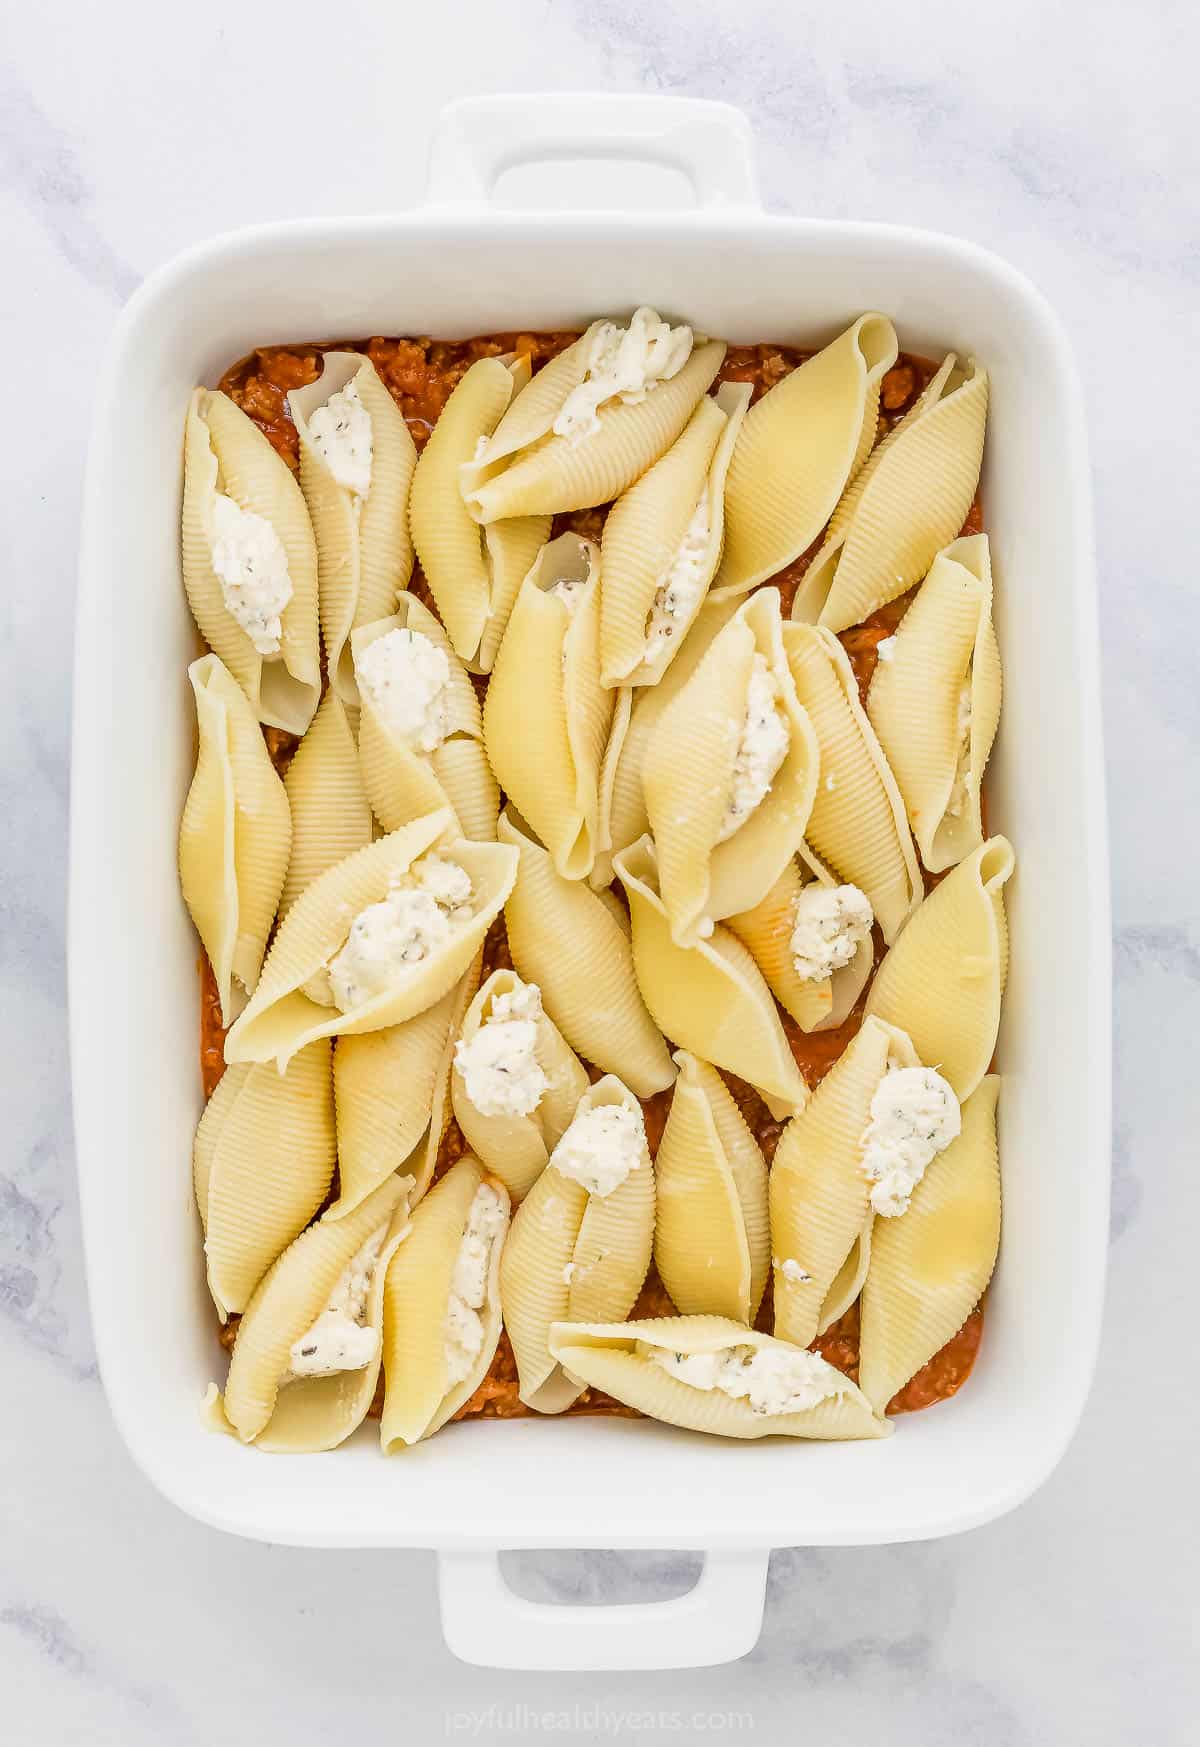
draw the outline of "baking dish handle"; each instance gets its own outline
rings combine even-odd
[[[518,1670],[559,1671],[663,1669],[709,1666],[734,1660],[752,1649],[761,1631],[769,1551],[761,1550],[707,1551],[698,1581],[687,1594],[664,1602],[604,1605],[559,1605],[534,1602],[517,1595],[505,1581],[496,1550],[439,1553],[439,1589],[442,1626],[447,1645],[459,1659],[475,1665]]]
[[[510,94],[465,98],[445,107],[436,123],[430,151],[427,202],[432,205],[490,205],[497,180],[508,170],[524,164],[606,159],[659,164],[679,171],[691,182],[698,208],[759,208],[751,128],[741,111],[723,102],[647,94],[558,93],[554,94]]]

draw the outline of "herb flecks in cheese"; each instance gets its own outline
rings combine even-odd
[[[959,1136],[962,1118],[958,1101],[949,1083],[932,1068],[917,1066],[889,1070],[881,1079],[870,1105],[870,1121],[862,1137],[862,1169],[871,1186],[870,1203],[875,1212],[885,1217],[898,1217],[907,1211],[914,1190],[933,1158]]]
[[[273,526],[265,518],[240,507],[230,496],[217,492],[212,503],[211,556],[213,570],[219,580],[225,607],[249,638],[256,652],[264,656],[277,655],[281,646],[281,615],[293,596],[286,552]]]
[[[414,750],[429,753],[441,746],[449,732],[449,700],[450,664],[446,653],[424,633],[406,628],[394,628],[362,649],[355,660],[355,672],[360,690],[388,731]]]
[[[658,583],[647,623],[645,659],[649,664],[658,661],[671,643],[677,640],[696,612],[703,586],[703,573],[709,552],[711,529],[711,518],[708,494],[704,491],[688,524],[680,545]]]
[[[959,689],[956,710],[956,764],[951,790],[946,809],[947,814],[953,817],[961,817],[968,805],[967,787],[970,767],[970,743],[972,716],[972,676],[969,669]]]
[[[740,828],[770,792],[772,781],[787,755],[790,739],[788,722],[779,705],[779,684],[765,657],[757,651],[753,657],[747,693],[746,716],[741,727],[733,774],[732,785],[718,842],[724,842]]]
[[[773,1266],[784,1280],[792,1284],[799,1284],[810,1281],[812,1277],[797,1259],[790,1257],[785,1258],[773,1257]]]
[[[610,321],[600,324],[590,339],[584,378],[567,396],[553,424],[554,433],[576,443],[600,430],[599,409],[616,398],[626,405],[639,403],[662,382],[674,377],[689,359],[693,344],[693,330],[685,325],[674,327],[662,320],[653,309],[643,306],[635,312],[626,328]]]
[[[847,1392],[850,1382],[818,1354],[780,1344],[761,1346],[745,1344],[708,1353],[682,1354],[656,1348],[646,1348],[648,1358],[680,1381],[702,1391],[718,1390],[732,1398],[745,1400],[755,1414],[774,1416],[806,1412],[830,1397]]]
[[[448,1386],[453,1387],[466,1378],[482,1350],[485,1330],[481,1313],[485,1306],[494,1245],[503,1232],[505,1221],[504,1205],[495,1189],[485,1183],[476,1190],[455,1260],[445,1321],[444,1350]]]
[[[578,1112],[556,1146],[550,1161],[563,1175],[578,1183],[594,1196],[605,1197],[618,1188],[639,1165],[645,1144],[645,1128],[641,1111],[621,1104],[598,1105]]]
[[[352,379],[344,388],[332,394],[326,403],[314,411],[308,421],[308,435],[337,482],[352,492],[358,505],[368,495],[371,479],[373,452],[373,434],[370,415],[360,398],[356,382]]]
[[[320,1377],[363,1368],[374,1360],[379,1344],[379,1331],[366,1323],[368,1298],[387,1228],[385,1224],[372,1234],[354,1255],[335,1284],[326,1306],[311,1326],[290,1348],[289,1369],[284,1380],[307,1377]]]
[[[454,931],[473,915],[473,890],[469,875],[459,864],[432,851],[413,864],[409,872],[393,883],[383,901],[367,907],[354,918],[345,944],[327,965],[332,1004],[347,1013],[386,992],[449,940]]]
[[[823,981],[853,961],[861,944],[870,937],[874,919],[871,905],[865,894],[854,885],[830,886],[815,882],[803,888],[796,900],[789,948],[796,973],[804,981]]]
[[[484,1116],[528,1116],[538,1107],[547,1085],[546,1075],[536,1059],[537,1022],[541,1014],[540,992],[536,984],[518,984],[517,988],[493,998],[487,1018],[471,1039],[457,1041],[454,1059],[472,1105]]]

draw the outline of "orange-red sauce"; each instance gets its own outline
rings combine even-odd
[[[528,354],[535,369],[577,338],[575,332],[496,334],[462,341],[380,338],[260,348],[229,368],[219,384],[251,418],[292,468],[298,467],[298,435],[287,408],[286,393],[317,378],[322,352],[332,348],[365,352],[402,410],[418,448],[423,446],[451,391],[477,358],[512,352]],[[917,1410],[954,1395],[970,1372],[981,1337],[984,1310],[980,1304],[949,1343],[892,1399],[888,1413]],[[816,1086],[860,1028],[866,991],[838,1029],[806,1034],[785,1014],[780,1013],[793,1054],[809,1086]],[[794,348],[767,344],[729,348],[717,380],[751,382],[755,400],[811,354]],[[530,1413],[518,1399],[514,1356],[505,1332],[487,1376],[456,1417],[515,1417]],[[910,593],[841,635],[864,698],[874,670],[878,643],[893,632],[911,601]],[[928,382],[937,365],[904,353],[881,384],[880,435],[901,419]],[[202,958],[200,1060],[205,1096],[210,1096],[224,1069],[220,1005],[210,965]],[[813,1344],[840,1369],[858,1378],[858,1309],[855,1305]],[[732,1092],[770,1162],[782,1130],[751,1087],[727,1075]],[[675,1313],[653,1267],[631,1315],[640,1317]],[[770,581],[781,590],[785,615],[820,541]],[[608,506],[556,517],[555,533],[567,528],[598,538]],[[669,1091],[643,1102],[650,1153],[657,1150],[670,1101]],[[494,925],[485,947],[484,975],[510,963],[502,918]],[[637,1415],[598,1391],[587,1390],[569,1412]],[[467,1148],[452,1117],[442,1138],[436,1169],[440,1176]],[[267,728],[263,733],[276,768],[285,770],[296,745],[295,737]],[[975,502],[962,532],[981,531],[981,511]],[[432,605],[419,567],[409,587]],[[770,1329],[771,1306],[769,1286],[757,1326]],[[221,1330],[222,1344],[231,1346],[238,1321],[233,1317]],[[876,932],[876,964],[883,944]],[[381,1411],[381,1393],[371,1411]]]

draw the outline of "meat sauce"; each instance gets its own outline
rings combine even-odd
[[[360,351],[368,357],[402,411],[418,450],[423,446],[454,387],[477,359],[513,352],[528,355],[535,370],[578,337],[575,332],[497,334],[460,341],[385,338],[262,347],[232,366],[218,384],[250,417],[292,469],[299,468],[298,435],[287,408],[287,392],[316,380],[325,349]],[[982,1335],[983,1305],[979,1304],[955,1336],[900,1390],[887,1407],[889,1415],[918,1410],[954,1395],[970,1373]],[[784,1012],[780,1014],[794,1057],[810,1088],[816,1086],[860,1028],[867,990],[838,1029],[806,1034]],[[770,344],[729,348],[716,381],[749,382],[755,400],[812,354]],[[504,1331],[489,1373],[456,1417],[508,1418],[531,1413],[518,1399],[515,1358]],[[841,636],[864,700],[876,665],[878,644],[893,633],[912,599],[910,592]],[[880,436],[897,424],[920,394],[938,366],[927,359],[903,353],[882,382],[879,416]],[[200,1061],[205,1097],[210,1097],[224,1069],[220,1004],[210,964],[201,957]],[[834,1364],[857,1381],[860,1313],[855,1304],[813,1344]],[[782,1129],[750,1086],[726,1075],[736,1101],[770,1163]],[[675,1313],[653,1266],[631,1315],[638,1318]],[[598,539],[607,505],[556,517],[554,534],[569,529]],[[770,580],[781,591],[784,616],[819,543]],[[669,1090],[643,1102],[650,1153],[656,1153],[670,1103]],[[600,1392],[589,1388],[567,1412],[639,1416]],[[436,1172],[439,1177],[468,1149],[452,1117],[440,1143]],[[493,927],[485,946],[483,975],[510,963],[502,917]],[[263,733],[276,769],[285,770],[296,747],[295,737],[267,727]],[[976,500],[961,532],[981,532],[981,509]],[[409,587],[428,604],[433,604],[418,566]],[[756,1325],[770,1331],[771,1306],[769,1285]],[[231,1347],[239,1320],[232,1316],[221,1330],[221,1344]],[[382,1385],[371,1411],[377,1418],[382,1406]],[[876,929],[876,964],[884,946]]]

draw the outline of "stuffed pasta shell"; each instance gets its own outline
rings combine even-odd
[[[344,704],[332,686],[326,692],[311,725],[300,742],[282,778],[291,813],[291,849],[278,911],[282,917],[313,879],[373,840],[372,812],[363,787],[356,741]]]
[[[831,1440],[885,1437],[892,1431],[853,1381],[820,1356],[721,1316],[686,1315],[620,1323],[555,1322],[550,1331],[551,1352],[563,1371],[584,1386],[597,1388],[651,1418],[691,1430],[732,1438],[755,1439],[774,1435]]]
[[[289,468],[250,419],[227,395],[196,389],[188,406],[185,436],[185,469],[182,520],[182,568],[189,607],[206,643],[243,690],[258,721],[302,735],[313,717],[320,695],[317,572],[317,549],[304,498]]]
[[[505,414],[484,448],[461,468],[461,489],[470,512],[484,524],[508,517],[555,513],[607,503],[621,494],[671,447],[719,370],[726,348],[721,341],[699,339],[687,325],[672,326],[645,306],[635,311],[627,326],[601,320],[536,373]]]
[[[409,496],[416,464],[416,449],[403,416],[369,359],[357,352],[325,352],[321,376],[315,381],[291,392],[287,398],[300,441],[300,482],[310,513],[317,542],[321,628],[331,684],[348,706],[358,703],[349,643],[353,628],[388,616],[412,574],[413,550],[408,521]]]
[[[726,924],[751,954],[776,999],[805,1033],[831,1029],[842,1025],[864,989],[874,964],[873,913],[869,899],[854,885],[837,885],[827,874],[805,880],[798,862],[792,859],[760,904],[726,919]]]
[[[387,1455],[432,1435],[466,1403],[486,1374],[496,1350],[501,1328],[500,1268],[509,1222],[509,1197],[502,1183],[487,1175],[477,1160],[466,1154],[442,1176],[414,1212],[405,1239],[390,1258],[384,1291],[383,1330],[385,1389],[380,1442]]]
[[[612,717],[613,694],[601,685],[599,655],[600,601],[599,548],[570,532],[546,545],[523,583],[498,652],[484,703],[483,726],[488,758],[504,791],[547,847],[562,877],[584,879],[591,873],[597,846],[600,769]]]
[[[197,711],[198,757],[179,828],[178,861],[182,895],[213,969],[221,1005],[222,1023],[227,1026],[257,986],[267,942],[285,880],[290,855],[291,821],[287,795],[267,752],[257,717],[243,691],[215,654],[194,661],[188,669]]]
[[[549,1330],[555,1321],[598,1321],[626,1316],[637,1298],[650,1265],[655,1217],[655,1188],[642,1111],[636,1097],[613,1075],[601,1079],[585,1093],[546,1165],[517,1210],[500,1268],[504,1318],[517,1361],[520,1399],[540,1413],[560,1413],[579,1396],[582,1386],[566,1376],[549,1350]]]
[[[372,810],[384,831],[393,831],[414,818],[443,806],[451,807],[463,835],[475,841],[494,840],[500,793],[484,750],[481,712],[470,677],[454,652],[442,623],[413,595],[401,593],[395,615],[356,628],[351,639],[354,674],[361,703],[358,751],[362,782]]]
[[[524,982],[511,969],[494,971],[467,1009],[454,1050],[451,1096],[455,1118],[467,1141],[488,1169],[504,1183],[514,1203],[521,1200],[544,1168],[589,1084],[587,1072],[543,1007],[539,986]]]

